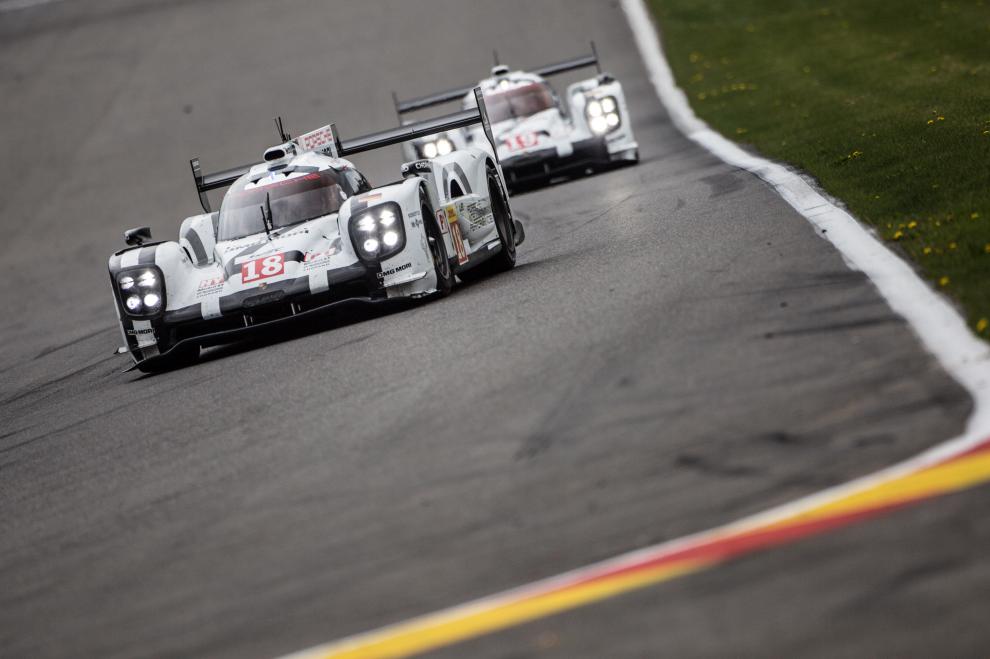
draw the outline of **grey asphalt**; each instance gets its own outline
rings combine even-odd
[[[972,404],[866,281],[764,184],[717,161],[675,132],[649,84],[616,2],[318,2],[87,0],[0,13],[0,302],[0,655],[7,657],[269,657],[370,629],[737,518],[890,464],[960,432]],[[345,137],[395,125],[389,92],[412,96],[478,79],[490,66],[494,46],[511,65],[536,65],[583,52],[589,38],[627,88],[643,163],[516,197],[511,202],[528,229],[517,270],[458,290],[446,300],[390,314],[338,319],[272,340],[212,349],[197,366],[153,377],[123,373],[105,266],[124,229],[148,223],[157,237],[173,237],[182,218],[198,211],[187,159],[199,155],[208,170],[255,159],[275,138],[270,118],[280,113],[294,134],[334,121]],[[716,570],[440,651],[450,657],[977,656],[989,646],[990,576],[985,488],[858,527],[744,559]],[[398,149],[358,160],[374,182],[398,178]]]

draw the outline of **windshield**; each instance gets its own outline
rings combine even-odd
[[[272,223],[274,228],[288,226],[337,212],[348,195],[342,185],[351,188],[346,180],[333,168],[300,175],[291,175],[284,179],[280,173],[273,182],[268,175],[256,183],[249,182],[237,183],[226,194],[221,205],[218,236],[219,240],[231,240],[265,231],[262,209],[270,199]]]
[[[539,83],[533,83],[527,85],[489,93],[485,95],[485,102],[491,123],[496,123],[510,119],[526,117],[541,111],[555,107],[554,98],[549,86]]]

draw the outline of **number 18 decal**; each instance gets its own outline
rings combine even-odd
[[[241,265],[241,274],[243,283],[247,283],[261,279],[276,276],[284,273],[284,254],[280,253],[246,262]]]

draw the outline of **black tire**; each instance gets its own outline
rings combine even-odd
[[[429,247],[434,266],[437,282],[437,291],[429,297],[434,299],[445,297],[451,293],[454,283],[454,276],[449,257],[446,252],[445,244],[432,210],[425,196],[422,200],[422,214]]]
[[[171,350],[165,357],[148,362],[138,362],[137,369],[143,373],[149,374],[166,372],[190,366],[198,362],[200,351],[200,346],[194,343],[190,344],[184,344]]]
[[[509,205],[498,179],[497,173],[489,168],[488,175],[488,181],[489,193],[497,231],[501,245],[499,251],[481,264],[458,274],[463,281],[474,281],[501,272],[508,271],[515,267],[516,259],[515,226]]]

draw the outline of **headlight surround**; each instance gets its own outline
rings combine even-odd
[[[164,311],[165,305],[164,279],[161,271],[156,265],[130,267],[119,272],[114,277],[115,286],[124,311],[130,316],[144,318],[158,316]]]
[[[621,118],[616,98],[612,96],[606,96],[598,98],[589,97],[585,107],[585,114],[589,127],[594,134],[603,135],[620,127],[621,123]]]
[[[401,209],[396,202],[387,202],[367,209],[351,217],[349,225],[349,233],[356,252],[362,261],[370,262],[379,261],[400,252],[405,246],[406,238]]]

